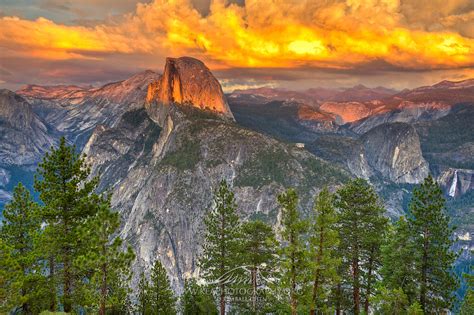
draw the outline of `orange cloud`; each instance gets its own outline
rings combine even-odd
[[[415,10],[417,1],[413,0],[413,5],[402,4],[397,0],[296,1],[280,0],[246,0],[244,7],[233,4],[229,5],[223,0],[212,1],[209,14],[203,17],[193,7],[189,0],[156,0],[149,4],[138,4],[135,12],[128,14],[118,21],[91,27],[61,25],[43,18],[33,21],[10,17],[0,18],[0,47],[9,53],[54,60],[100,58],[101,53],[132,54],[137,53],[161,56],[169,54],[180,55],[189,54],[203,59],[214,68],[249,67],[267,67],[290,68],[308,65],[316,67],[340,69],[355,68],[359,65],[381,60],[396,67],[412,69],[443,69],[474,66],[474,39],[460,34],[455,26],[461,22],[472,23],[473,13],[457,15],[445,15],[435,31],[420,27],[412,28],[405,22],[410,18],[404,13]],[[465,6],[465,1],[450,1],[455,9],[457,4]],[[424,23],[428,24],[435,17],[423,16]]]

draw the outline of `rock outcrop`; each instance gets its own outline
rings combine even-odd
[[[401,123],[392,123],[378,126],[363,135],[361,139],[365,148],[365,155],[368,161],[369,165],[382,174],[382,176],[396,183],[420,183],[429,173],[429,167],[422,154],[419,137],[415,129],[412,125]]]
[[[168,112],[170,105],[175,104],[188,105],[217,113],[228,118],[233,119],[233,115],[229,108],[221,87],[217,80],[206,66],[200,61],[196,59],[188,57],[183,57],[179,58],[167,58],[163,74],[160,80],[154,82],[149,85],[146,101],[146,107],[152,118],[162,126]]]
[[[31,105],[22,97],[9,90],[0,90],[0,166],[5,165],[32,165],[40,161],[43,153],[51,147],[55,143],[54,136],[54,130],[40,119],[32,110]]]

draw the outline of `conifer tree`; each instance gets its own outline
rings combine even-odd
[[[419,284],[419,302],[422,308],[425,313],[438,313],[445,309],[449,309],[452,307],[454,298],[453,293],[458,284],[457,278],[452,271],[452,267],[457,255],[450,250],[454,243],[452,236],[454,230],[446,213],[445,202],[441,189],[432,177],[428,176],[420,186],[414,189],[412,199],[409,205],[409,228],[411,232],[414,243],[416,262],[416,270],[418,271],[417,280]]]
[[[88,273],[90,277],[87,282],[88,296],[92,299],[88,304],[98,307],[99,315],[106,315],[106,310],[119,309],[125,307],[128,290],[128,282],[130,274],[130,265],[134,257],[133,251],[130,246],[124,251],[122,248],[123,242],[120,237],[111,238],[117,231],[120,225],[120,215],[116,212],[112,212],[110,204],[110,199],[97,196],[92,196],[95,200],[97,211],[95,215],[88,218],[83,226],[78,230],[79,234],[78,237],[83,237],[83,243],[88,244],[88,250],[77,258],[75,262],[78,267],[85,270],[92,271]]]
[[[44,155],[44,159],[39,165],[35,181],[35,188],[40,194],[40,198],[44,205],[41,210],[41,219],[46,225],[41,246],[48,255],[50,286],[52,292],[50,310],[56,309],[55,291],[57,284],[61,284],[58,292],[62,293],[61,303],[65,312],[72,312],[73,302],[78,300],[75,296],[75,288],[77,288],[77,281],[83,277],[73,265],[74,261],[82,251],[87,249],[87,244],[81,243],[81,238],[77,238],[78,229],[82,227],[86,219],[95,213],[97,207],[94,203],[95,199],[91,198],[97,186],[98,178],[89,179],[90,169],[85,162],[85,157],[77,153],[75,146],[68,146],[64,137],[60,141],[59,147]]]
[[[387,244],[382,247],[382,260],[383,262],[381,270],[382,280],[383,286],[390,290],[396,290],[401,289],[407,297],[409,306],[416,301],[418,295],[417,288],[415,259],[414,255],[416,251],[415,245],[413,241],[408,223],[404,216],[401,216],[389,233]]]
[[[151,301],[149,292],[150,290],[150,286],[148,281],[145,276],[144,272],[141,272],[139,281],[138,288],[137,300],[136,309],[139,315],[142,315],[151,314]]]
[[[150,302],[150,306],[151,314],[174,315],[176,314],[176,299],[170,286],[170,283],[165,269],[159,260],[156,260],[153,267],[151,271],[150,280],[150,284],[148,290],[148,298]]]
[[[299,303],[303,295],[305,282],[305,271],[308,266],[308,256],[307,258],[304,236],[307,231],[307,222],[301,218],[297,208],[298,204],[298,195],[294,189],[288,189],[285,193],[279,194],[278,199],[282,213],[282,227],[281,238],[282,236],[281,252],[282,286],[289,289],[289,302],[292,315],[297,314]]]
[[[199,265],[202,271],[202,277],[209,282],[217,283],[219,291],[219,300],[220,314],[224,315],[226,307],[226,283],[222,281],[222,277],[235,268],[238,263],[239,235],[239,219],[236,213],[237,205],[236,206],[234,195],[225,181],[221,181],[220,185],[214,195],[213,203],[213,207],[205,220],[206,231],[204,237],[203,253],[200,258]]]
[[[422,315],[423,313],[419,304],[415,301],[412,305],[408,300],[408,298],[402,289],[388,289],[385,287],[381,287],[378,293],[374,298],[374,313],[377,314],[407,315]]]
[[[19,269],[18,273],[10,275],[16,286],[19,291],[16,299],[10,301],[15,307],[17,312],[28,314],[39,312],[43,306],[40,302],[44,297],[44,278],[41,272],[40,250],[36,246],[40,232],[41,221],[38,216],[38,207],[37,203],[33,201],[29,191],[20,183],[14,190],[12,201],[6,205],[3,214],[3,221],[0,227],[0,240],[11,249],[10,253],[10,258],[14,260]]]
[[[327,188],[324,188],[315,199],[313,223],[310,230],[310,252],[312,276],[313,283],[311,293],[310,314],[319,314],[327,312],[324,302],[328,297],[330,288],[338,278],[337,269],[341,259],[337,257],[337,249],[339,242],[339,238],[337,228],[337,215],[333,203],[333,197]]]
[[[21,287],[21,282],[18,281],[22,276],[20,268],[17,261],[12,256],[12,248],[7,245],[1,237],[0,240],[0,314],[6,314],[22,303],[14,303],[20,301],[21,297],[18,288]]]
[[[364,309],[368,310],[370,306],[370,296],[373,295],[373,287],[376,279],[375,277],[380,266],[380,247],[384,238],[383,235],[386,228],[387,220],[383,217],[384,210],[377,195],[371,186],[364,179],[355,179],[350,181],[338,190],[335,203],[339,213],[339,221],[338,225],[340,233],[342,255],[348,266],[351,276],[348,282],[352,290],[353,314],[358,315],[361,310],[361,302],[363,297],[365,297],[365,302]]]
[[[196,280],[192,278],[185,281],[184,291],[181,297],[181,302],[180,300],[182,315],[217,315],[218,311],[213,296],[203,287],[198,284]]]
[[[468,287],[463,301],[460,308],[460,314],[463,315],[469,315],[474,314],[474,273],[472,273],[473,270],[474,272],[474,266],[471,265],[471,270],[471,274],[464,274],[464,277],[468,278],[467,279],[467,283]]]
[[[271,226],[261,221],[257,220],[244,223],[241,228],[241,264],[250,270],[250,282],[250,288],[244,292],[249,292],[250,296],[245,297],[245,301],[250,301],[250,305],[243,306],[254,314],[260,313],[265,309],[266,305],[265,292],[257,290],[262,283],[259,284],[259,280],[267,279],[272,277],[273,270],[275,262],[276,250],[276,241],[274,233]]]

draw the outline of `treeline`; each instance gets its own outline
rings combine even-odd
[[[117,234],[120,223],[120,216],[112,211],[108,194],[97,194],[99,177],[92,178],[84,157],[80,155],[62,139],[58,148],[47,154],[39,166],[34,186],[39,195],[40,203],[35,202],[26,188],[20,184],[15,189],[12,201],[5,207],[0,232],[0,313],[25,314],[38,314],[43,311],[85,314],[220,314],[438,314],[452,308],[457,279],[451,271],[456,255],[450,249],[454,242],[442,192],[431,176],[414,190],[408,214],[392,224],[384,215],[385,209],[375,191],[364,179],[353,179],[333,193],[324,188],[315,198],[314,207],[307,216],[302,217],[296,190],[289,189],[277,197],[280,208],[276,228],[263,221],[242,222],[237,215],[238,209],[232,190],[226,182],[221,182],[215,192],[212,206],[204,222],[202,249],[197,264],[199,277],[187,279],[179,300],[172,290],[165,270],[157,257],[149,276],[141,273],[134,292],[130,289],[131,269],[134,253]],[[471,289],[462,307],[464,314],[469,314],[473,302]]]
[[[214,197],[214,205],[205,222],[206,230],[202,254],[200,260],[201,276],[218,299],[220,313],[253,314],[418,314],[439,314],[452,309],[458,280],[452,271],[457,255],[450,250],[454,242],[452,238],[453,230],[446,214],[445,203],[441,189],[432,177],[428,177],[420,186],[414,189],[408,214],[393,224],[384,216],[385,210],[381,201],[372,187],[364,179],[353,179],[333,193],[324,188],[316,197],[311,215],[303,217],[298,209],[298,194],[291,188],[277,197],[281,209],[276,234],[268,224],[260,221],[240,222],[233,193],[227,183],[222,182]],[[207,314],[206,311],[188,314]],[[247,276],[248,281],[240,281]]]

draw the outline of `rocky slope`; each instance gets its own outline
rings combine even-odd
[[[50,87],[28,86],[16,92],[29,100],[35,112],[47,122],[53,125],[71,141],[82,147],[88,139],[96,125],[101,124],[112,126],[116,123],[122,114],[131,109],[142,107],[146,96],[148,85],[161,77],[158,73],[149,70],[133,76],[126,80],[108,84],[98,88],[83,88],[72,86],[54,86]]]

